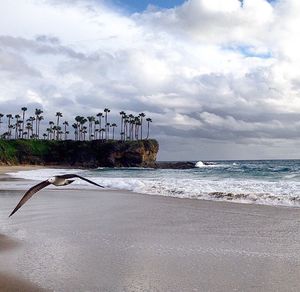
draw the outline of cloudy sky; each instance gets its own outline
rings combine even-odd
[[[151,135],[160,141],[159,159],[164,160],[299,158],[300,132],[300,0],[186,0],[112,0],[0,0],[0,112],[16,114],[23,105],[34,111],[36,107],[44,109],[46,119],[52,118],[58,110],[70,121],[74,115],[94,115],[108,106],[112,112],[111,119],[119,119],[118,112],[122,110],[135,114],[144,111],[153,121]]]

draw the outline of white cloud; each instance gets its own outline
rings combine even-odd
[[[298,39],[300,23],[300,3],[295,0],[280,0],[270,3],[265,0],[244,0],[244,6],[237,0],[190,0],[173,9],[149,9],[145,12],[126,15],[107,6],[101,1],[84,0],[70,1],[2,0],[0,6],[0,106],[2,112],[19,110],[14,108],[28,103],[33,108],[37,106],[43,107],[51,116],[59,109],[69,118],[80,113],[87,115],[98,112],[106,106],[112,108],[116,117],[119,110],[136,113],[143,111],[154,119],[153,132],[164,141],[182,137],[192,136],[196,139],[205,138],[208,145],[217,141],[231,141],[232,146],[253,139],[260,145],[263,139],[275,144],[276,139],[286,139],[289,151],[292,141],[296,141],[299,127],[297,114],[300,110],[300,43]],[[189,146],[180,145],[181,149],[189,149]],[[281,142],[283,152],[287,151]],[[241,157],[246,152],[241,150]]]

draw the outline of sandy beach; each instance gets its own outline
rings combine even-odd
[[[69,188],[56,190],[45,189],[11,218],[6,217],[23,194],[19,191],[0,192],[0,291],[40,291],[44,289],[50,291],[299,291],[300,287],[300,230],[300,209],[183,199],[137,194],[123,191],[75,190]]]
[[[0,178],[1,180],[6,179],[11,179],[11,177],[7,175],[6,174],[6,173],[18,171],[23,171],[37,169],[43,168],[43,166],[27,165],[22,165],[10,166],[0,165]]]

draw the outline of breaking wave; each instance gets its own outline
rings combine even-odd
[[[284,180],[276,180],[270,181],[236,177],[231,177],[209,176],[201,170],[195,172],[195,170],[164,170],[132,171],[132,169],[115,170],[113,169],[99,169],[92,171],[85,170],[55,169],[38,169],[40,170],[22,171],[9,174],[16,178],[20,178],[34,180],[43,180],[57,174],[71,173],[78,173],[91,179],[107,188],[112,189],[126,190],[144,194],[159,195],[180,198],[196,199],[233,202],[272,205],[296,206],[300,208],[300,182],[292,180],[295,176],[291,174]],[[71,186],[75,188],[94,188],[82,180],[78,180]],[[207,169],[210,175],[211,170]],[[33,183],[28,183],[29,187]],[[238,167],[234,164],[233,167]]]

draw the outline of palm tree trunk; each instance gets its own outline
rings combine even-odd
[[[123,129],[123,116],[121,116],[121,141],[123,140],[123,134],[122,133],[124,132]]]
[[[150,138],[149,137],[150,123],[151,122],[148,122],[147,129],[147,135],[146,139]]]
[[[36,121],[35,125],[36,123],[35,135],[35,139],[37,139],[37,135],[38,131],[37,132],[38,128],[38,117],[36,114]]]
[[[23,121],[22,128],[22,132],[24,132],[24,128],[25,118],[25,111],[23,111]]]
[[[141,131],[140,130],[141,137],[140,137],[142,141],[143,137],[142,139],[143,133],[143,126],[142,128],[143,124],[143,119],[141,116],[141,125],[140,123]]]

